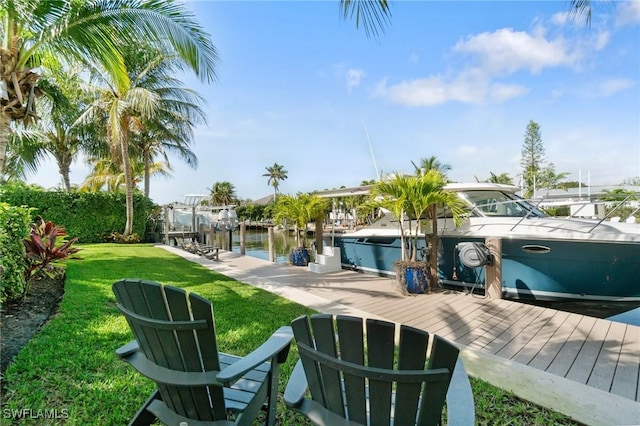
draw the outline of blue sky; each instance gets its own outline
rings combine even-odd
[[[442,1],[392,1],[392,23],[378,39],[371,39],[352,22],[340,19],[338,1],[317,1],[200,1],[187,3],[213,39],[221,58],[218,82],[207,87],[191,76],[184,77],[186,85],[199,91],[207,100],[208,125],[197,128],[193,149],[201,165],[194,171],[175,158],[173,178],[154,178],[151,184],[151,196],[158,204],[182,200],[186,193],[207,193],[216,181],[231,181],[239,197],[257,199],[273,192],[267,185],[266,167],[278,162],[288,171],[288,179],[280,184],[280,192],[288,194],[357,185],[381,173],[414,171],[411,162],[433,155],[451,165],[450,180],[463,182],[489,178],[490,173],[508,173],[516,182],[525,130],[531,119],[540,125],[547,161],[554,164],[557,172],[569,172],[568,179],[599,184],[618,184],[624,179],[640,175],[640,1],[596,2],[591,29],[566,17],[568,1]],[[53,163],[29,181],[54,187],[59,180]],[[72,182],[81,183],[88,170],[80,162],[72,170]]]

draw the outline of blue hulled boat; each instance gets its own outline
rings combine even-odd
[[[438,220],[439,246],[439,281],[444,286],[459,286],[482,289],[485,283],[485,268],[469,266],[460,255],[461,243],[476,243],[481,248],[488,238],[499,238],[501,242],[502,272],[502,289],[505,297],[520,299],[553,300],[582,300],[610,302],[640,302],[640,224],[616,223],[602,220],[549,217],[533,205],[515,194],[520,188],[504,185],[479,183],[475,184],[450,184],[444,188],[455,192],[469,205],[469,216],[462,227],[456,228],[446,211],[440,211]],[[393,263],[401,257],[398,220],[388,214],[370,226],[355,232],[334,235],[333,244],[340,248],[343,267],[378,274],[393,275]],[[420,251],[423,258],[427,256],[426,248]]]

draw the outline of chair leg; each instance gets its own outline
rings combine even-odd
[[[266,424],[268,426],[272,426],[275,424],[278,389],[279,363],[276,359],[271,359],[271,371],[269,375],[269,388],[267,397]]]
[[[155,390],[129,423],[129,426],[149,426],[157,419],[155,415],[149,411],[147,409],[152,402],[157,399],[161,399],[159,392]]]

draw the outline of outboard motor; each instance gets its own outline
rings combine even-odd
[[[456,248],[458,252],[458,257],[461,263],[467,267],[472,268],[480,267],[492,264],[492,256],[488,247],[484,243],[476,242],[463,242],[456,245]]]

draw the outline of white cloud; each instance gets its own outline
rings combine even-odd
[[[617,3],[616,11],[615,24],[617,27],[640,24],[640,1],[636,0],[631,1],[621,1]]]
[[[462,72],[453,78],[449,79],[441,76],[435,76],[419,79],[409,80],[387,87],[385,79],[378,84],[375,95],[389,99],[394,103],[412,107],[437,105],[452,101],[456,101],[469,104],[482,104],[488,102],[503,102],[509,99],[528,93],[528,89],[522,86],[494,83],[486,77],[482,69],[470,69]]]
[[[630,79],[624,78],[617,79],[611,79],[602,83],[597,86],[595,91],[595,95],[599,97],[603,97],[610,96],[617,93],[636,86],[636,82]]]
[[[359,86],[362,80],[366,74],[363,70],[359,69],[349,69],[346,73],[347,85],[347,89],[350,93],[354,88]]]
[[[508,28],[504,28],[491,33],[487,32],[469,37],[455,45],[453,51],[472,54],[485,70],[493,75],[508,74],[524,69],[536,73],[547,67],[567,66],[575,64],[580,58],[580,54],[572,49],[568,42],[561,37],[551,40],[546,40],[543,29],[539,28],[534,35]]]

